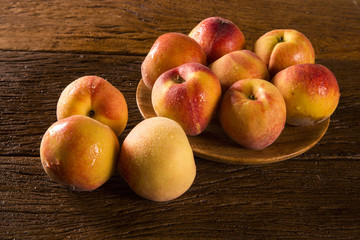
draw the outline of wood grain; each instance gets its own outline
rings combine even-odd
[[[0,101],[0,106],[1,110],[0,121],[2,126],[0,130],[0,141],[1,155],[6,156],[38,156],[39,152],[40,142],[42,135],[46,130],[56,119],[56,104],[62,90],[70,83],[79,77],[86,75],[97,75],[106,79],[121,91],[124,95],[128,104],[129,110],[129,121],[126,129],[131,129],[141,118],[136,106],[135,97],[136,83],[133,82],[133,76],[140,75],[139,67],[143,58],[136,56],[99,55],[87,54],[41,53],[17,52],[9,51],[11,52],[0,52],[0,61],[6,63],[0,65],[1,78],[0,83],[1,92]]]
[[[208,160],[226,163],[237,164],[247,164],[251,165],[260,164],[268,164],[286,160],[297,156],[307,151],[317,143],[323,136],[328,128],[330,120],[329,118],[319,124],[308,126],[299,127],[287,125],[273,144],[261,150],[254,150],[246,149],[230,139],[223,130],[218,120],[217,114],[202,133],[196,136],[188,136],[190,144],[195,156],[203,158]],[[136,91],[136,100],[138,108],[143,118],[157,117],[151,101],[151,90],[147,87],[141,78]]]
[[[61,1],[23,0],[17,1],[1,0],[0,5],[0,239],[121,239],[125,238],[142,239],[358,239],[360,235],[360,65],[360,18],[359,1],[329,0],[220,1],[135,1],[95,0]],[[129,107],[129,122],[124,132],[119,138],[121,143],[132,128],[143,119],[136,106],[136,87],[141,76],[140,65],[155,39],[161,34],[172,31],[187,33],[203,18],[216,15],[230,19],[238,25],[247,39],[247,48],[251,49],[256,39],[264,33],[275,28],[295,28],[307,35],[315,47],[316,62],[329,68],[338,79],[341,95],[339,106],[332,116],[328,130],[322,139],[310,150],[290,160],[269,165],[247,166],[218,163],[196,157],[197,175],[193,186],[183,195],[176,200],[164,203],[156,203],[140,198],[131,191],[119,175],[115,175],[103,186],[93,192],[74,192],[51,181],[41,167],[39,152],[41,138],[46,130],[56,119],[55,113],[57,100],[62,90],[76,78],[86,75],[97,75],[106,79],[123,92]]]
[[[360,218],[359,199],[360,167],[352,162],[335,160],[309,161],[293,160],[270,165],[266,167],[254,167],[223,164],[197,159],[198,174],[191,189],[178,199],[165,203],[154,203],[136,196],[119,176],[115,176],[102,187],[92,192],[74,192],[49,180],[41,167],[38,157],[16,157],[6,158],[0,157],[1,167],[4,171],[0,178],[2,199],[1,212],[2,219],[0,230],[8,236],[17,239],[30,239],[32,235],[39,239],[62,239],[70,238],[79,239],[115,239],[122,238],[171,239],[229,239],[250,238],[261,239],[266,238],[327,239],[339,235],[343,239],[351,239],[359,233],[359,224],[355,220]]]
[[[360,55],[360,40],[352,33],[360,33],[360,23],[359,4],[355,1],[336,0],[338,1],[318,0],[289,2],[281,0],[267,1],[254,1],[250,0],[236,1],[195,1],[185,0],[178,4],[171,1],[122,1],[108,0],[99,2],[83,0],[73,1],[40,1],[24,0],[20,1],[2,0],[1,4],[6,7],[0,8],[0,49],[7,50],[98,52],[138,55],[146,54],[157,37],[167,32],[176,32],[187,33],[204,18],[216,15],[232,20],[242,30],[247,41],[247,48],[252,49],[255,42],[265,32],[278,28],[291,28],[299,30],[309,37],[314,46],[317,57],[322,58],[326,57],[346,59],[358,59]]]
[[[253,167],[214,163],[197,158],[197,176],[194,184],[186,194],[172,202],[160,204],[147,201],[134,195],[119,176],[115,176],[102,187],[91,193],[73,192],[50,181],[42,169],[38,152],[42,135],[55,119],[56,100],[64,87],[79,76],[93,74],[106,78],[124,93],[130,111],[129,123],[120,141],[142,118],[136,107],[135,94],[142,57],[132,57],[115,55],[0,51],[1,59],[0,72],[5,73],[0,80],[1,89],[0,102],[1,115],[0,144],[1,152],[0,165],[1,173],[0,178],[1,206],[0,231],[10,238],[31,239],[46,239],[50,234],[54,239],[73,238],[97,239],[101,236],[109,238],[139,238],[156,239],[161,235],[165,238],[187,238],[191,239],[208,238],[216,239],[228,237],[268,238],[326,239],[332,236],[340,236],[345,239],[357,235],[360,231],[358,220],[360,216],[359,198],[360,180],[359,125],[354,113],[359,111],[359,103],[353,99],[359,96],[359,63],[349,61],[319,60],[337,75],[342,92],[340,105],[331,119],[330,127],[322,140],[312,149],[300,156],[282,163]]]
[[[124,137],[142,118],[136,104],[136,89],[140,75],[140,67],[143,56],[128,56],[103,54],[26,52],[10,51],[1,51],[0,56],[1,63],[0,68],[1,75],[0,84],[1,89],[0,102],[1,113],[0,118],[0,146],[2,156],[38,156],[41,137],[46,130],[56,119],[56,104],[61,92],[70,82],[83,75],[97,75],[105,78],[124,93],[129,109],[129,122],[124,133],[120,138]],[[324,143],[318,142],[320,149],[313,152],[324,152],[322,158],[335,158],[350,157],[360,159],[360,154],[356,147],[359,143],[360,128],[357,118],[353,116],[360,112],[360,106],[356,100],[359,96],[360,88],[358,79],[360,75],[360,61],[323,60],[316,60],[332,70],[339,81],[341,92],[339,107],[331,118],[330,127],[324,137]],[[306,153],[312,154],[312,151]]]

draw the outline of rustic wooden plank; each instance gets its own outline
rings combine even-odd
[[[102,55],[82,54],[44,53],[18,52],[11,52],[0,52],[0,107],[1,111],[0,120],[0,155],[10,155],[37,156],[39,153],[39,148],[42,135],[51,124],[56,121],[56,105],[61,92],[69,83],[82,76],[87,75],[98,75],[108,80],[124,94],[129,108],[129,118],[128,127],[124,134],[125,134],[141,120],[141,116],[137,109],[135,98],[135,94],[136,84],[140,76],[140,65],[143,57],[133,56]]]
[[[51,181],[43,171],[38,157],[0,157],[0,168],[2,172],[0,179],[1,205],[0,232],[9,238],[20,239],[45,239],[49,238],[54,239],[78,238],[93,239],[142,238],[151,239],[161,238],[190,239],[208,238],[215,239],[231,238],[236,239],[247,237],[251,238],[282,239],[328,239],[335,236],[342,239],[352,239],[360,234],[360,208],[360,165],[351,161],[333,160],[324,160],[319,162],[294,160],[263,166],[242,166],[223,164],[197,159],[197,175],[194,183],[190,190],[176,200],[165,203],[156,203],[140,198],[133,193],[120,176],[113,176],[109,182],[93,192],[74,192]]]
[[[145,55],[158,36],[167,32],[180,32],[186,34],[199,22],[206,17],[217,15],[231,20],[238,25],[243,32],[247,41],[247,48],[252,49],[254,43],[261,35],[270,30],[278,28],[291,28],[299,30],[309,37],[315,48],[317,58],[360,59],[360,25],[359,2],[342,0],[334,1],[323,0],[299,1],[290,1],[276,0],[271,2],[246,0],[242,1],[195,1],[185,0],[178,4],[171,1],[117,1],[113,0],[99,1],[43,1],[23,0],[19,1],[3,0],[0,10],[0,50],[16,50],[80,52],[104,52],[137,55]]]
[[[46,239],[50,236],[55,239],[72,238],[98,239],[103,238],[140,238],[155,239],[159,237],[196,239],[201,238],[268,238],[327,239],[336,236],[342,239],[349,239],[360,234],[360,207],[359,197],[360,191],[359,137],[359,128],[356,116],[359,109],[358,99],[359,95],[359,61],[323,59],[318,61],[331,69],[338,78],[342,94],[339,107],[332,118],[328,132],[320,143],[308,152],[292,160],[272,165],[254,167],[222,164],[196,159],[198,171],[194,184],[188,192],[180,198],[168,203],[154,203],[137,197],[126,185],[120,176],[115,176],[100,189],[89,193],[73,192],[50,181],[41,167],[38,151],[42,134],[55,119],[56,102],[61,90],[74,79],[85,74],[96,74],[108,79],[125,94],[130,110],[130,123],[121,138],[141,119],[135,103],[135,87],[140,75],[139,67],[143,58],[113,55],[2,51],[0,55],[1,88],[0,95],[1,123],[0,136],[1,148],[0,167],[1,171],[0,180],[1,204],[0,233],[9,238]]]
[[[117,239],[121,238],[152,239],[357,239],[360,234],[360,127],[359,123],[360,103],[360,18],[358,1],[332,0],[286,1],[282,0],[266,1],[167,1],[117,1],[113,0],[97,1],[80,1],[1,0],[0,5],[0,239]],[[131,191],[119,175],[115,175],[103,186],[92,192],[74,192],[51,181],[42,169],[39,156],[39,149],[41,138],[46,129],[56,120],[55,112],[57,100],[63,88],[72,81],[83,75],[97,75],[107,79],[124,93],[129,107],[129,123],[120,140],[142,119],[135,102],[135,91],[140,75],[140,67],[142,60],[156,38],[161,34],[172,31],[188,33],[201,19],[215,15],[230,19],[242,29],[250,50],[258,37],[267,31],[276,28],[295,28],[307,35],[315,47],[317,61],[332,70],[339,81],[341,96],[339,107],[331,118],[330,127],[321,141],[312,149],[298,157],[284,162],[261,166],[247,166],[223,164],[196,158],[197,174],[194,184],[182,197],[166,203],[156,203],[140,198]]]
[[[128,56],[105,54],[85,54],[1,51],[0,56],[0,107],[1,111],[0,120],[0,153],[4,156],[38,156],[41,137],[46,130],[56,119],[56,104],[61,92],[70,82],[83,75],[98,75],[107,79],[123,93],[127,101],[130,115],[128,125],[121,139],[142,119],[137,107],[135,99],[136,86],[141,77],[140,68],[143,56]],[[351,60],[321,59],[317,61],[333,71],[339,82],[341,93],[340,104],[331,119],[329,128],[323,139],[311,150],[304,155],[299,156],[303,159],[343,159],[347,158],[360,159],[360,151],[357,147],[360,143],[360,126],[356,117],[360,111],[359,101],[353,101],[360,98],[360,61]]]

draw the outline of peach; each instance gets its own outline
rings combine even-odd
[[[291,29],[277,29],[266,33],[259,38],[256,42],[254,47],[254,51],[265,63],[268,67],[269,72],[271,77],[275,75],[278,72],[292,65],[306,63],[315,63],[315,55],[313,47],[310,41],[305,35],[298,31]]]
[[[200,63],[206,65],[206,56],[204,51],[198,43],[193,39],[186,35],[179,33],[167,33],[160,36],[155,42],[151,48],[149,52],[145,58],[141,66],[141,72],[142,78],[146,86],[151,89],[159,76],[166,71],[186,63],[193,62]]]
[[[318,64],[300,64],[289,67],[275,75],[271,82],[279,89],[285,100],[287,109],[287,122],[288,124],[301,126],[315,124],[324,120],[331,116],[335,110],[338,104],[340,96],[339,87],[336,79],[333,73],[329,69],[322,65]]]
[[[107,181],[112,175],[116,167],[116,163],[119,153],[119,143],[117,137],[111,128],[91,118],[81,115],[75,115],[60,120],[51,125],[45,133],[42,139],[40,147],[40,154],[42,165],[45,171],[52,180],[63,185],[69,186],[75,190],[90,191],[99,187]]]
[[[212,118],[217,107],[221,94],[221,87],[219,81],[214,73],[206,66],[196,63],[187,63],[163,73],[154,84],[152,91],[152,104],[156,114],[158,116],[170,118],[179,123],[183,128],[186,134],[192,136],[197,135],[205,130]]]
[[[240,50],[245,48],[245,39],[243,34],[239,28],[235,24],[229,20],[219,17],[210,17],[203,20],[190,32],[189,36],[195,39],[203,48],[206,54],[208,64],[212,63],[224,55],[233,51]]]
[[[57,119],[60,120],[73,115],[84,115],[99,121],[104,124],[110,126],[117,135],[121,134],[125,128],[128,120],[128,110],[126,101],[122,93],[105,79],[95,76],[84,76],[70,83],[62,92],[57,104]]]
[[[141,197],[154,201],[161,202],[173,200],[186,192],[190,187],[195,179],[196,169],[192,150],[186,135],[180,125],[171,119],[160,117],[154,117],[142,121],[132,129],[124,141],[121,148],[121,152],[118,164],[118,170],[133,191]]]
[[[248,50],[239,50],[227,54],[223,56],[214,62],[209,66],[218,78],[220,82],[223,93],[234,83],[241,79],[256,78],[260,79],[269,80],[269,76],[267,68],[265,64],[257,55],[252,52]]]
[[[259,79],[245,79],[238,81],[231,86],[226,92],[221,103],[219,111],[219,118],[222,128],[229,137],[244,147],[257,150],[262,149],[272,144],[279,136],[284,128],[286,119],[286,109],[285,102],[279,90],[271,83],[265,80]]]

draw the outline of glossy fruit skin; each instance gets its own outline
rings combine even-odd
[[[243,34],[239,28],[230,20],[219,17],[210,17],[203,20],[189,33],[189,36],[196,40],[201,46],[204,50],[206,54],[207,58],[207,63],[210,64],[226,54],[235,51],[240,50],[245,48],[245,38]]]
[[[233,84],[239,80],[252,78],[256,78],[260,79],[269,80],[269,75],[267,67],[260,57],[248,50],[239,50],[227,54],[223,56],[214,62],[209,66],[218,78],[221,84],[222,92],[225,93],[228,88]]]
[[[338,83],[335,76],[329,69],[322,65],[318,64],[301,64],[297,65],[291,66],[277,73],[272,80],[273,84],[280,90],[285,100],[287,108],[287,123],[293,125],[302,126],[315,124],[325,120],[333,114],[338,105],[340,97],[340,92]]]
[[[117,137],[111,128],[95,120],[85,116],[79,115],[75,115],[60,120],[51,125],[45,133],[42,139],[40,147],[40,156],[43,168],[50,178],[54,181],[63,185],[68,186],[72,189],[82,191],[88,191],[95,190],[106,182],[112,175],[115,169],[120,147]]]
[[[172,33],[166,33],[160,36],[155,42],[151,48],[149,52],[145,58],[141,66],[141,73],[143,81],[150,90],[159,76],[166,71],[179,66],[186,63],[194,62],[207,65],[205,52],[202,48],[195,40],[184,34],[171,32]]]
[[[271,78],[278,72],[290,66],[298,64],[309,63],[315,63],[315,53],[312,45],[309,39],[305,35],[298,31],[293,29],[276,29],[266,33],[262,36],[255,42],[254,51],[264,62],[267,66]]]
[[[116,135],[120,135],[126,127],[128,119],[128,110],[127,103],[122,93],[110,83],[106,80],[100,77],[94,76],[85,76],[75,80],[71,83],[62,91],[57,104],[57,119],[59,120],[74,115],[82,115],[90,117],[112,128]]]
[[[227,91],[224,96],[220,106],[219,115],[220,124],[227,135],[236,142],[246,148],[257,150],[262,149],[272,144],[280,135],[285,126],[286,116],[286,108],[284,100],[278,89],[268,81],[260,79],[243,79],[233,84]]]
[[[159,77],[152,90],[152,104],[157,116],[166,117],[174,120],[180,124],[187,135],[194,136],[203,132],[211,121],[214,115],[221,97],[221,88],[220,83],[215,74],[207,67],[201,64],[195,63],[187,63],[166,72]]]

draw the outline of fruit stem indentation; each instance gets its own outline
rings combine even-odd
[[[255,95],[250,95],[249,98],[251,100],[256,100],[256,99]]]
[[[88,116],[92,118],[93,117],[95,113],[94,110],[90,110],[88,113]]]
[[[178,74],[174,80],[176,83],[180,84],[186,81],[179,75]]]

